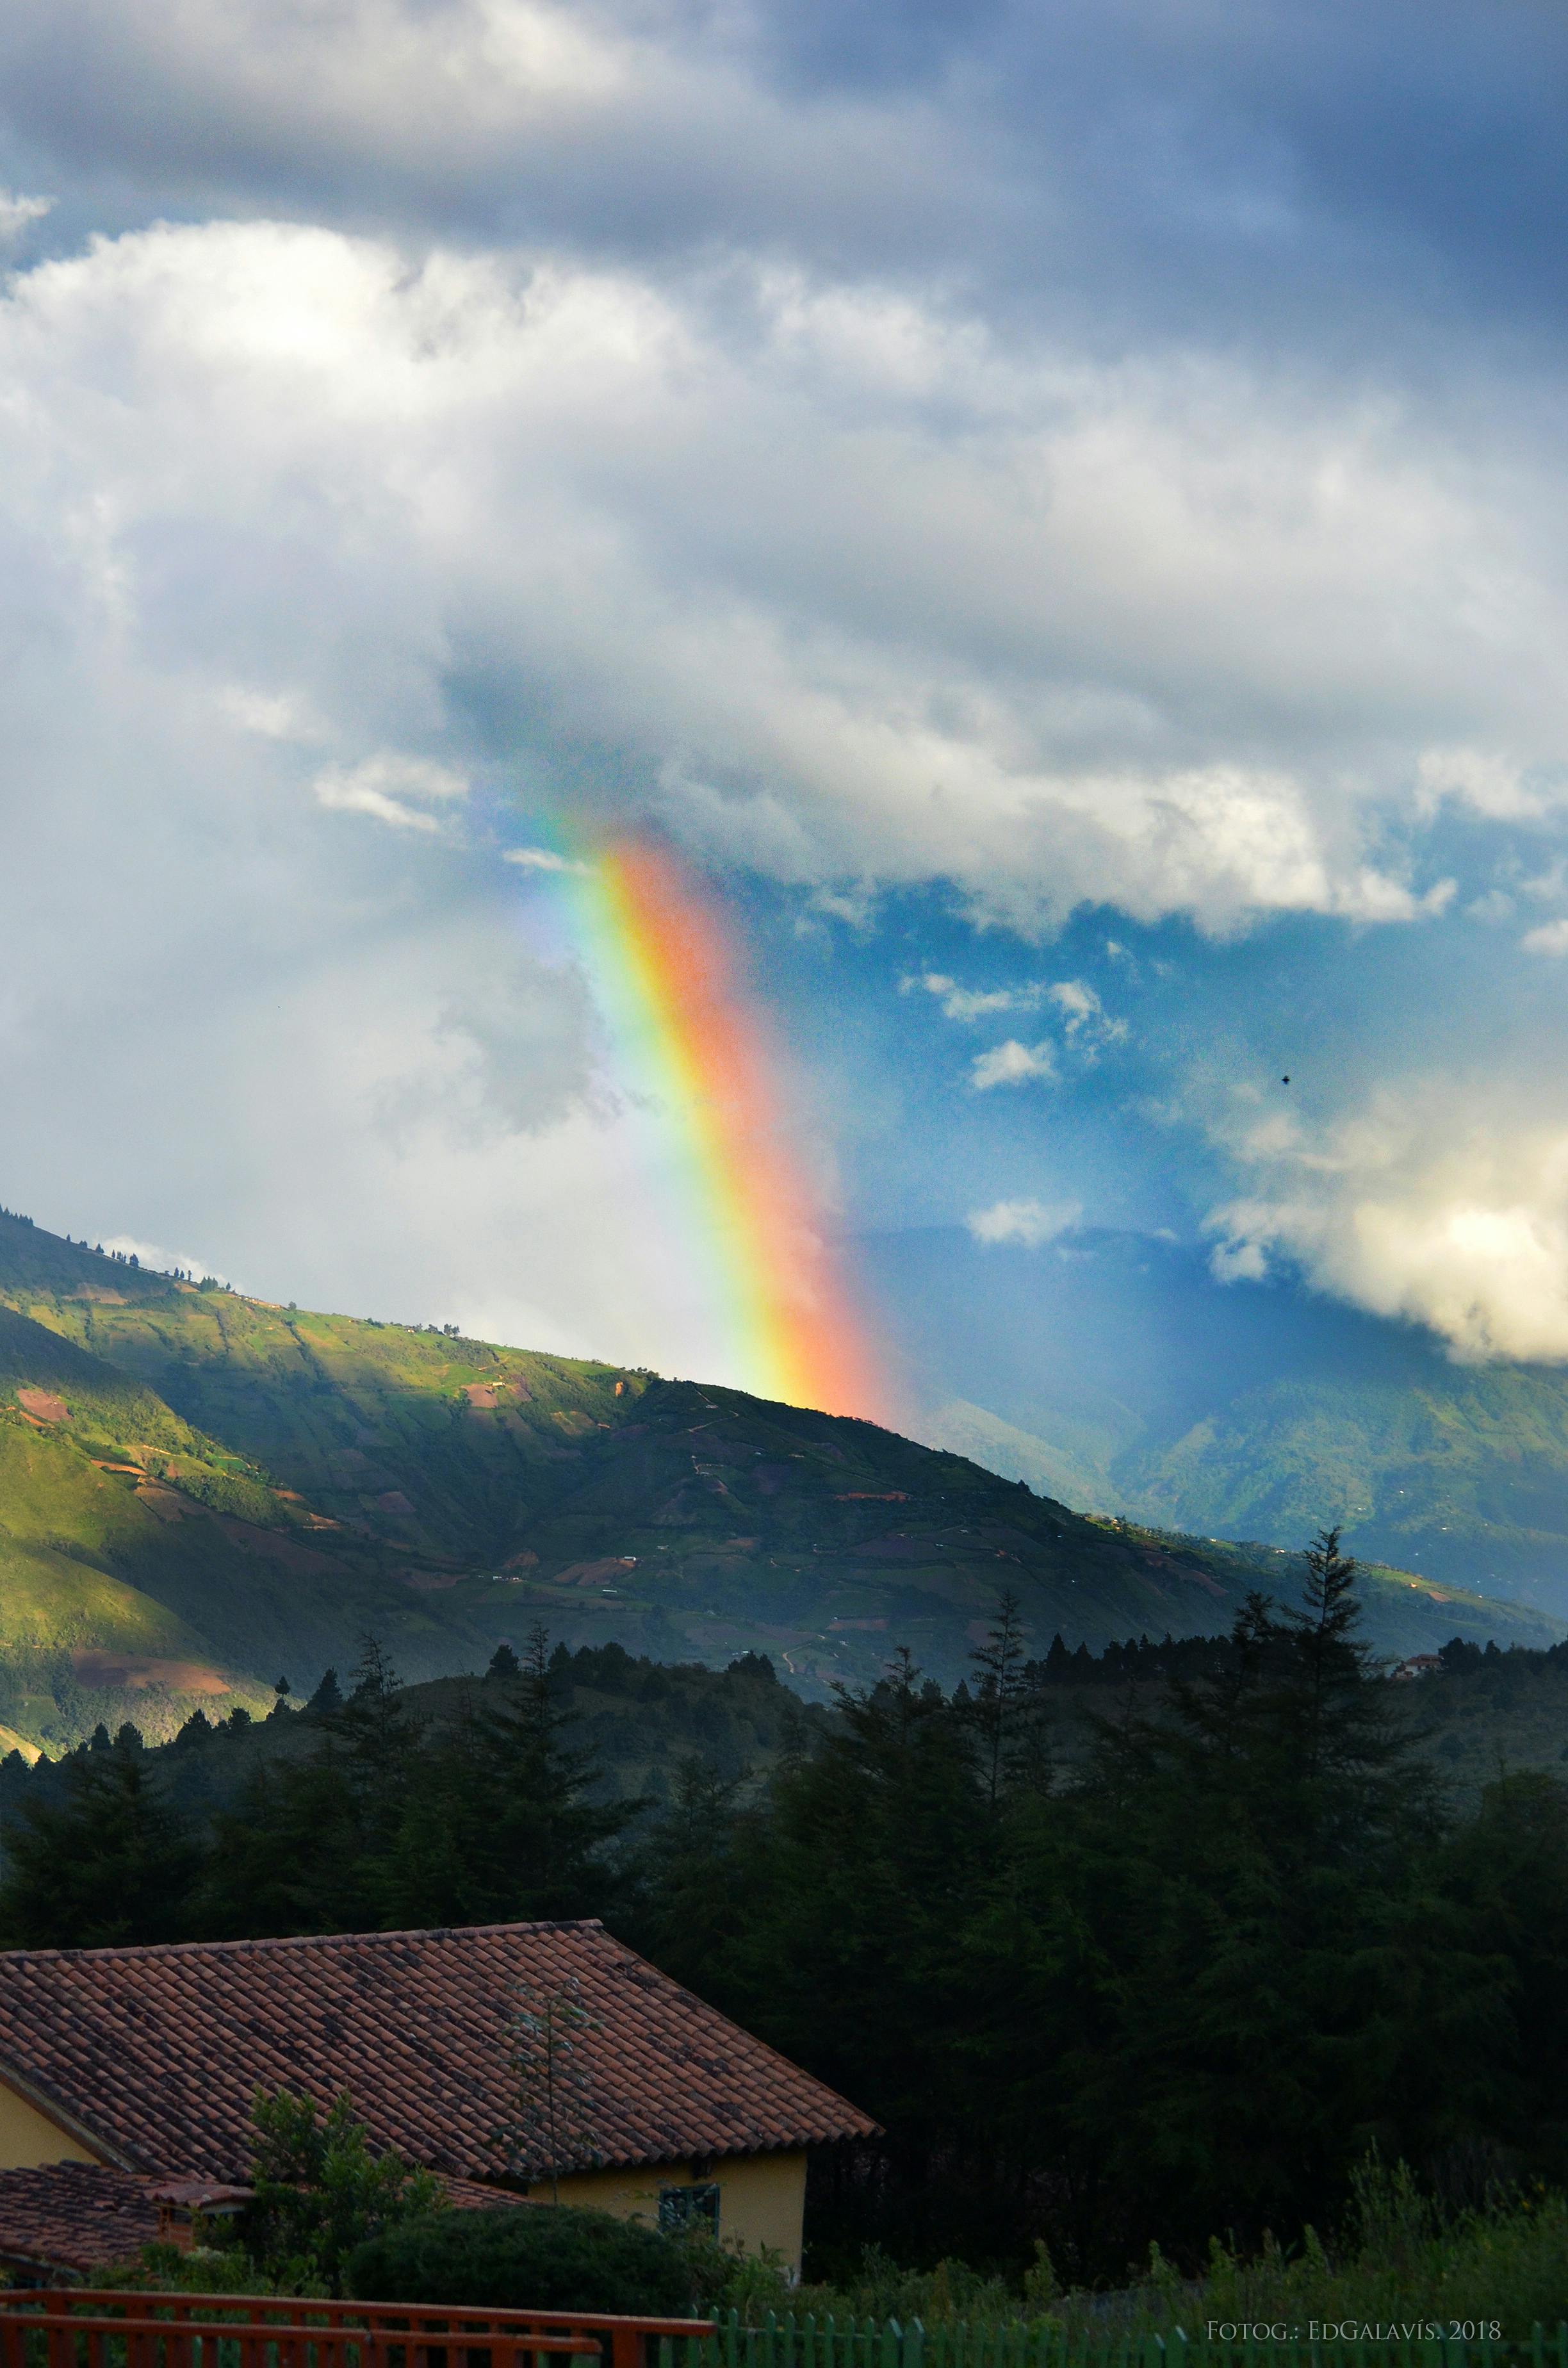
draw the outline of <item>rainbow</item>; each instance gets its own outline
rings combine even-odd
[[[630,1080],[656,1109],[680,1235],[700,1267],[727,1337],[727,1363],[738,1385],[762,1395],[839,1414],[871,1416],[881,1397],[875,1361],[824,1234],[820,1207],[790,1148],[790,1129],[778,1087],[778,1064],[759,1014],[747,996],[722,918],[664,848],[638,841],[609,848],[567,871],[585,951]]]

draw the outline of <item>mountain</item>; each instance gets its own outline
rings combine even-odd
[[[285,1307],[133,1267],[0,1214],[0,1724],[28,1743],[53,1747],[130,1713],[149,1734],[168,1733],[196,1702],[226,1694],[259,1707],[280,1669],[304,1686],[372,1630],[407,1679],[472,1668],[539,1622],[571,1645],[618,1640],[663,1662],[765,1653],[807,1694],[876,1673],[901,1644],[948,1683],[960,1675],[1005,1588],[1017,1592],[1031,1645],[1222,1629],[1249,1586],[1293,1598],[1301,1581],[1300,1556],[1090,1520],[969,1460],[880,1429],[690,1383],[399,1326]],[[1371,1631],[1383,1648],[1407,1655],[1457,1634],[1544,1645],[1562,1632],[1558,1622],[1393,1572],[1369,1577]]]
[[[1423,1329],[1370,1316],[1286,1282],[1219,1284],[1199,1249],[1147,1235],[1081,1231],[1038,1248],[981,1245],[953,1227],[883,1237],[863,1246],[889,1332],[901,1345],[922,1401],[917,1435],[1075,1501],[1155,1525],[1292,1544],[1321,1520],[1341,1521],[1350,1551],[1456,1587],[1568,1615],[1568,1373],[1549,1366],[1456,1364]]]

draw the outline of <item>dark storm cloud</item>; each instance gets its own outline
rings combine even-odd
[[[103,0],[13,0],[0,39],[10,178],[62,193],[56,232],[239,209],[487,243],[553,241],[615,256],[668,256],[698,247],[764,248],[841,275],[873,271],[949,279],[984,304],[1026,316],[1041,307],[1104,343],[1210,334],[1387,355],[1405,341],[1426,359],[1435,321],[1449,335],[1468,317],[1533,345],[1561,335],[1558,244],[1568,165],[1554,117],[1568,62],[1568,20],[1546,6],[971,6],[585,8],[556,16],[459,1],[299,7],[170,0],[131,10]]]

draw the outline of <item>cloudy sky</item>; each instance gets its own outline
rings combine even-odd
[[[0,308],[0,764],[7,919],[0,947],[1,1198],[64,1230],[165,1247],[265,1292],[700,1372],[719,1354],[711,1309],[647,1235],[645,1111],[616,1076],[593,980],[511,850],[629,826],[665,835],[732,917],[776,1026],[826,1212],[848,1239],[944,1224],[1019,1255],[1091,1225],[1206,1241],[1229,1289],[1274,1274],[1426,1326],[1460,1354],[1568,1358],[1568,545],[1560,111],[1568,25],[1546,6],[927,0],[12,0],[0,27],[0,225],[11,267]]]

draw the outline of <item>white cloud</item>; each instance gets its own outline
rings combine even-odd
[[[562,222],[573,248],[599,240],[613,247],[720,226],[726,244],[772,231],[782,209],[799,231],[817,220],[851,228],[856,215],[928,220],[933,199],[971,212],[988,165],[983,145],[942,127],[928,103],[816,90],[806,102],[779,84],[762,28],[747,11],[694,12],[610,1],[589,11],[543,0],[359,0],[329,7],[282,6],[279,0],[142,0],[133,10],[106,9],[99,0],[13,0],[0,17],[0,78],[28,127],[28,151],[59,156],[108,209],[142,199],[141,220],[172,214],[312,212],[358,222],[385,218],[477,245],[516,237],[517,222]]]
[[[908,992],[918,985],[940,1000],[944,1017],[964,1023],[1006,1011],[1038,1009],[1042,997],[1042,988],[1033,985],[990,990],[969,990],[960,987],[956,980],[943,973],[927,972],[901,980],[901,992]]]
[[[1058,1075],[1055,1050],[1048,1041],[1028,1047],[1017,1039],[1009,1039],[973,1058],[971,1067],[971,1080],[973,1090],[983,1091],[1003,1086],[1015,1086],[1033,1082],[1054,1082]]]
[[[715,860],[750,863],[863,917],[878,887],[949,880],[976,916],[1038,931],[1086,899],[1223,931],[1272,910],[1409,922],[1435,905],[1400,837],[1420,805],[1400,744],[1411,712],[1510,714],[1519,742],[1568,738],[1568,703],[1556,664],[1568,603],[1533,548],[1526,494],[1506,509],[1433,427],[1403,409],[1306,400],[1218,361],[1105,367],[1062,348],[1010,346],[938,302],[736,263],[718,288],[704,279],[437,251],[413,261],[391,244],[259,222],[156,228],[23,273],[0,311],[0,362],[17,391],[9,507],[80,599],[116,616],[129,664],[246,688],[251,715],[311,718],[323,799],[429,837],[438,774],[461,775],[448,686],[460,679],[493,763],[542,767],[567,803],[600,819],[634,803]],[[1516,622],[1504,661],[1453,593],[1483,562]],[[429,752],[425,785],[360,751],[414,746]]]
[[[1568,954],[1568,916],[1537,928],[1526,933],[1520,941],[1524,950],[1534,954],[1556,957]]]
[[[1239,1159],[1257,1171],[1260,1189],[1214,1211],[1208,1224],[1221,1237],[1211,1263],[1221,1280],[1260,1280],[1277,1259],[1299,1266],[1313,1284],[1375,1313],[1426,1324],[1465,1359],[1568,1360],[1568,1110],[1559,1091],[1523,1093],[1500,1077],[1449,1076],[1374,1091],[1358,1110],[1314,1128],[1287,1116],[1266,1121],[1232,1146]]]
[[[502,860],[521,869],[553,874],[585,874],[592,869],[588,864],[561,855],[550,849],[535,847],[506,848],[502,853]]]
[[[1070,1043],[1075,1043],[1086,1050],[1103,1042],[1124,1041],[1129,1031],[1125,1021],[1108,1014],[1097,992],[1080,979],[1055,983],[1050,989],[1050,1000],[1063,1015],[1064,1031]]]
[[[1047,1204],[1034,1199],[1001,1200],[988,1208],[971,1212],[965,1222],[971,1235],[982,1244],[1017,1243],[1028,1247],[1038,1247],[1076,1226],[1082,1215],[1082,1204],[1075,1202]]]
[[[317,800],[325,808],[365,814],[398,828],[434,833],[440,827],[437,819],[430,814],[409,808],[383,793],[372,784],[330,771],[319,776],[314,785]]]
[[[942,1007],[945,1016],[953,1019],[968,1022],[1004,1011],[1030,1008],[1039,1000],[1024,992],[1005,989],[986,991],[967,991],[954,988],[945,998]]]
[[[1268,1260],[1263,1243],[1242,1233],[1216,1245],[1210,1257],[1209,1266],[1215,1278],[1222,1283],[1248,1281],[1261,1281],[1267,1279],[1269,1271]],[[1217,1222],[1226,1224],[1232,1222],[1231,1212],[1221,1212]]]
[[[899,990],[904,994],[919,987],[939,999],[945,1018],[968,1024],[1006,1012],[1033,1012],[1048,1002],[1061,1014],[1068,1048],[1092,1063],[1100,1045],[1127,1039],[1126,1022],[1108,1013],[1096,989],[1080,980],[1062,981],[1048,986],[1039,981],[990,990],[966,990],[946,973],[928,971],[902,978]],[[972,1083],[981,1089],[998,1084],[1056,1076],[1056,1054],[1048,1042],[1028,1048],[1013,1039],[971,1063]]]
[[[205,1240],[204,1263],[272,1299],[439,1322],[558,1349],[745,1380],[726,1318],[661,1200],[662,1136],[654,1115],[618,1100],[585,976],[557,944],[532,946],[509,872],[485,849],[496,815],[479,792],[489,762],[454,734],[443,681],[450,650],[441,572],[421,535],[485,552],[489,530],[443,511],[450,419],[431,422],[425,471],[406,409],[377,441],[374,352],[352,365],[358,265],[339,241],[271,230],[153,235],[119,246],[109,286],[97,251],[59,266],[41,312],[36,273],[0,302],[0,588],[14,659],[0,679],[0,815],[10,902],[0,955],[0,1096],[7,1111],[6,1201],[75,1235],[115,1235],[166,1265],[187,1261],[156,1245]],[[448,827],[385,826],[377,800]],[[115,1058],[101,1059],[103,1011],[114,1009]],[[97,1076],[94,1097],[62,1091],[62,1077]]]
[[[211,1263],[186,1251],[173,1251],[124,1234],[115,1234],[103,1238],[99,1245],[107,1253],[117,1253],[127,1258],[134,1258],[142,1267],[164,1273],[185,1272],[199,1280],[210,1279],[221,1284],[228,1282],[230,1278],[219,1271]]]
[[[1446,798],[1460,803],[1491,820],[1538,816],[1553,802],[1542,786],[1528,783],[1518,761],[1497,751],[1461,747],[1425,749],[1418,759],[1417,773],[1424,805],[1432,810]]]
[[[16,237],[29,224],[44,218],[52,211],[55,201],[52,198],[19,194],[0,189],[0,242],[6,242]]]
[[[442,827],[437,816],[407,803],[411,799],[445,803],[468,796],[470,784],[462,774],[427,761],[382,753],[352,768],[328,766],[316,777],[312,786],[319,803],[331,810],[362,813],[399,828],[432,833]]]
[[[1069,1037],[1078,1034],[1089,1022],[1098,1019],[1104,1012],[1097,992],[1079,981],[1062,981],[1055,984],[1050,990],[1051,999],[1064,1015],[1065,1030]]]
[[[311,713],[295,693],[258,690],[238,683],[218,685],[214,700],[222,714],[246,732],[278,742],[311,743],[331,736],[322,719]]]

